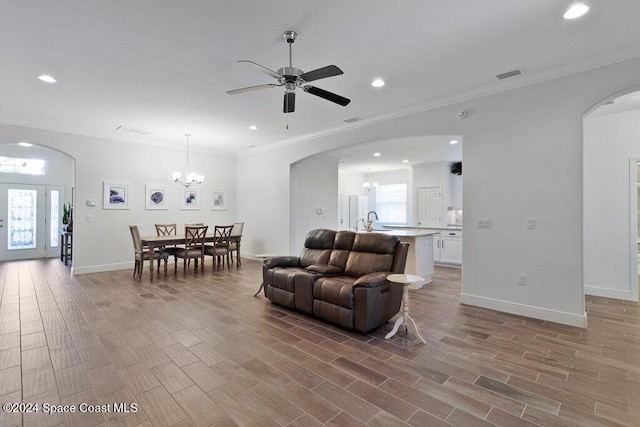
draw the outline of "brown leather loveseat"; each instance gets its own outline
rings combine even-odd
[[[391,319],[400,309],[402,297],[402,285],[390,282],[386,279],[389,274],[404,273],[409,244],[398,241],[399,237],[377,233],[354,233],[350,231],[338,231],[319,229],[308,233],[300,256],[279,256],[265,259],[263,267],[263,280],[265,296],[274,303],[307,313],[345,328],[366,333]]]

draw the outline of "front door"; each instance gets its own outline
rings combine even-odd
[[[45,202],[46,186],[39,185],[0,184],[0,261],[39,258],[45,257],[48,245],[46,239],[46,225]]]

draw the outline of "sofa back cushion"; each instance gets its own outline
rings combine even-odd
[[[334,242],[336,231],[330,230],[318,229],[309,232],[306,237],[304,247],[300,256],[300,266],[304,268],[314,264],[328,264]]]
[[[331,265],[339,267],[342,271],[345,269],[348,257],[353,245],[356,233],[349,231],[343,230],[337,232],[335,237],[333,249],[330,256],[329,263]]]
[[[390,271],[393,265],[394,251],[400,239],[396,236],[374,233],[362,233],[356,234],[352,250],[348,256],[345,268],[345,275],[356,277],[379,271]]]

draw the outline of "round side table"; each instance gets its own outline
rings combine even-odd
[[[408,331],[408,320],[411,320],[412,323],[419,341],[423,344],[427,343],[419,333],[414,320],[409,315],[409,295],[408,288],[411,283],[423,283],[425,279],[417,275],[405,274],[391,274],[386,279],[392,282],[403,284],[403,316],[397,319],[393,328],[385,337],[385,339],[389,339],[396,334],[401,324],[405,326],[405,331]]]

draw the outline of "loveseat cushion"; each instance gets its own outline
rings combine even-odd
[[[325,274],[337,274],[342,273],[343,269],[336,265],[319,265],[316,264],[306,267],[306,270],[313,272]]]
[[[314,285],[313,290],[314,301],[319,300],[346,308],[352,309],[354,300],[353,291],[354,278],[347,276],[337,276],[335,277],[324,277],[317,280]]]
[[[329,260],[333,246],[336,231],[332,230],[325,230],[321,229],[309,232],[305,240],[304,247],[299,258],[299,265],[304,268],[314,264],[320,265],[323,264],[329,264]]]
[[[396,236],[374,233],[369,234],[364,233],[356,235],[353,246],[353,250],[349,253],[345,268],[345,275],[358,278],[367,274],[380,271],[390,271],[393,263],[394,251],[400,239]]]

